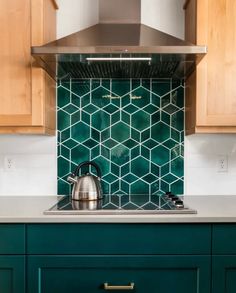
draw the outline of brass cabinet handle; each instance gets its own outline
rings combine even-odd
[[[123,285],[117,286],[109,285],[108,283],[104,283],[104,289],[107,290],[134,290],[134,283],[130,283],[129,285]]]

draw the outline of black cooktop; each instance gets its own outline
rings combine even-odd
[[[166,193],[168,194],[162,196],[158,195],[137,194],[127,195],[123,194],[109,195],[104,195],[103,199],[95,201],[78,201],[72,200],[70,196],[66,196],[61,198],[54,206],[44,212],[44,214],[63,214],[67,215],[80,214],[137,214],[157,214],[155,213],[164,214],[195,214],[197,210],[194,210],[185,205],[183,201],[183,197],[174,195],[170,193]]]

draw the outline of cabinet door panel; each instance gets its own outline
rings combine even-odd
[[[212,293],[235,293],[236,291],[236,255],[230,256],[220,255],[222,256],[213,256],[212,261],[212,272],[213,288]]]
[[[24,261],[24,257],[22,256],[0,256],[0,292],[7,293],[25,293],[24,266],[25,268]]]
[[[205,293],[210,293],[210,257],[206,256],[136,256],[138,257],[122,256],[117,257],[111,256],[95,256],[91,257],[85,256],[53,256],[28,256],[28,293],[49,293],[53,292],[60,293],[75,292],[88,293],[104,292],[104,283],[114,286],[126,286],[134,282],[134,292],[143,293],[194,293],[198,292]]]

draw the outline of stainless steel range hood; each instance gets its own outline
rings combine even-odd
[[[32,54],[40,66],[46,70],[54,79],[71,78],[176,78],[180,79],[185,78],[194,70],[196,65],[207,52],[206,46],[196,46],[142,24],[140,24],[140,9],[141,5],[140,0],[100,0],[100,19],[98,24],[63,38],[40,47],[32,47]]]

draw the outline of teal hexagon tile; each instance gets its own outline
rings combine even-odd
[[[70,138],[70,131],[71,133],[70,128],[66,128],[68,129],[62,131],[60,137],[61,135],[61,142],[63,142]]]
[[[80,110],[76,112],[71,115],[71,124],[74,124],[80,121],[81,117],[81,111]]]
[[[177,107],[182,108],[184,107],[184,89],[183,87],[179,87],[179,88],[172,92],[172,96],[171,101],[172,99],[172,104],[176,105]]]
[[[184,113],[184,112],[180,110],[181,111],[179,111],[175,113],[171,116],[171,127],[172,127],[178,130],[179,131],[183,130]]]
[[[103,177],[103,180],[107,182],[109,184],[114,182],[118,180],[117,176],[115,176],[115,175],[111,173]]]
[[[166,182],[161,180],[160,183],[160,190],[164,193],[168,191],[172,191],[173,192],[171,188],[170,189],[170,184],[169,184]]]
[[[150,188],[151,190],[150,189],[151,194],[157,194],[158,190],[159,192],[160,186],[160,180],[158,180],[150,184]]]
[[[121,166],[125,164],[130,161],[130,156],[129,149],[123,145],[120,144],[115,147],[111,149],[111,160],[112,162],[117,164],[117,165]]]
[[[184,141],[184,135],[185,135],[184,131],[181,131],[180,135],[180,139],[183,144]]]
[[[61,141],[61,132],[57,130],[57,143],[60,143]]]
[[[183,188],[184,184],[183,186],[183,181],[181,180],[179,180],[177,181],[172,184],[171,185],[171,192],[175,194],[183,194],[184,192]]]
[[[182,177],[183,176],[184,168],[183,163],[184,165],[183,157],[179,157],[175,158],[172,162],[171,160],[171,173],[172,173],[178,177]]]
[[[70,149],[75,147],[78,143],[78,142],[73,139],[69,139],[65,141],[64,140],[63,145]]]
[[[151,127],[151,135],[152,139],[153,139],[159,142],[162,142],[166,140],[170,137],[170,128],[165,124],[161,122],[160,122]]]
[[[149,173],[149,165],[150,165],[148,160],[140,156],[141,157],[138,157],[132,161],[131,162],[131,172],[135,175],[139,177],[145,176],[145,174]]]
[[[150,170],[152,174],[153,174],[158,177],[160,176],[160,167],[156,165],[153,163],[151,163],[151,170]]]
[[[65,158],[70,158],[70,149],[69,149],[66,147],[62,145],[60,147],[60,155]]]
[[[103,145],[101,145],[101,154],[103,157],[108,159],[109,161],[110,159],[111,150]]]
[[[132,139],[129,139],[127,140],[121,144],[125,145],[127,148],[131,149],[139,144],[134,140]]]
[[[166,141],[162,144],[169,149],[171,149],[179,145],[175,140],[170,139]]]
[[[110,149],[117,145],[117,142],[112,139],[107,139],[109,140],[104,141],[103,144],[104,145],[108,148]]]
[[[120,188],[120,183],[118,179],[117,181],[116,181],[111,184],[110,185],[110,190],[111,194],[116,194],[118,192]]]
[[[157,107],[160,108],[161,104],[161,98],[155,94],[153,92],[151,95],[151,103]]]
[[[120,171],[120,176],[122,177],[129,173],[130,171],[130,162],[126,163],[125,165],[121,166]]]
[[[156,113],[159,109],[156,105],[152,104],[147,105],[145,108],[143,108],[144,111],[150,114],[152,114]]]
[[[132,104],[139,108],[143,108],[144,107],[150,103],[150,95],[151,97],[150,91],[149,91],[142,87],[139,87],[131,92],[131,100]]]
[[[87,94],[81,98],[81,107],[85,107],[86,105],[90,104],[90,100],[91,100],[90,94]]]
[[[149,128],[147,129],[146,130],[141,132],[141,141],[144,141],[150,138],[150,129]]]
[[[126,182],[122,180],[121,181],[121,191],[125,194],[129,194],[129,187],[130,185]]]
[[[149,184],[148,184],[141,180],[139,180],[134,183],[130,185],[130,193],[133,194],[149,194]]]
[[[109,79],[102,79],[101,82],[101,86],[105,88],[110,91],[111,85],[111,80]]]
[[[101,156],[97,157],[95,160],[94,158],[94,162],[98,164],[101,170],[102,176],[104,176],[110,172],[110,161],[109,161],[105,158]]]
[[[101,187],[104,195],[105,194],[110,194],[110,187],[109,189],[110,185],[109,184],[103,181],[101,183]]]
[[[183,151],[183,147],[182,146],[178,144],[177,146],[172,149],[171,150],[171,160],[172,160],[177,157],[179,156],[183,156],[184,155]]]
[[[91,83],[91,87],[93,91],[95,89],[98,88],[101,84],[100,79],[93,79]]]
[[[61,86],[69,90],[70,92],[71,86],[71,81],[59,81],[58,84],[58,88]]]
[[[111,115],[111,126],[117,122],[119,122],[121,119],[121,112],[119,111],[116,112]]]
[[[145,182],[150,183],[152,183],[158,179],[158,176],[153,175],[155,174],[149,173],[143,177],[142,178]]]
[[[93,91],[92,90],[91,97],[92,97],[91,102],[95,105],[100,108],[104,107],[110,103],[110,98],[107,98],[110,96],[110,92],[106,89],[102,87],[98,87],[98,88]]]
[[[130,121],[131,121],[130,115],[125,112],[121,112],[121,121],[129,125],[130,125]]]
[[[161,107],[162,109],[170,104],[171,102],[170,94],[166,95],[165,96],[161,98]]]
[[[86,140],[90,137],[90,127],[86,124],[82,122],[78,122],[78,123],[72,126],[71,129],[71,138],[79,142],[82,142]]]
[[[57,105],[60,109],[61,108],[70,103],[70,91],[69,91],[66,89],[62,87],[58,87],[57,92],[58,98],[59,96]]]
[[[175,176],[174,175],[170,173],[162,177],[162,181],[163,180],[168,183],[169,183],[169,184],[174,182],[179,178]]]
[[[132,160],[141,155],[141,150],[139,145],[131,149],[130,154],[131,152],[131,160]]]
[[[78,164],[84,161],[88,161],[89,159],[89,153],[90,153],[89,149],[83,146],[83,145],[79,145],[77,146],[71,150],[71,158],[72,162],[75,162],[73,163]]]
[[[126,93],[130,91],[130,81],[126,79],[127,80],[113,80],[112,83],[111,89],[112,93],[114,93],[118,96],[122,96],[126,94]]]
[[[159,144],[157,142],[152,139],[150,139],[146,140],[144,143],[143,141],[143,145],[149,149],[151,149],[157,146]]]
[[[105,141],[110,138],[111,132],[111,128],[110,127],[100,132],[100,138],[101,142]]]
[[[141,136],[140,132],[133,128],[131,128],[131,138],[137,142],[140,142],[141,140]]]
[[[89,138],[89,139],[83,142],[83,145],[89,149],[91,149],[98,145],[98,142],[94,140]]]
[[[87,113],[83,111],[81,113],[81,120],[88,125],[91,125],[91,115],[90,115]]]
[[[119,122],[114,125],[111,126],[111,138],[117,141],[118,142],[122,142],[126,140],[130,137],[130,129],[128,125],[122,122]]]
[[[90,159],[92,160],[99,156],[100,156],[101,152],[100,150],[100,146],[96,146],[90,150]]]
[[[181,139],[180,132],[172,128],[171,129],[171,138],[177,142],[181,142]]]
[[[170,164],[168,161],[168,163],[162,166],[161,166],[160,170],[162,171],[160,171],[161,177],[163,177],[169,173],[170,171]]]
[[[101,134],[100,131],[95,130],[97,129],[91,128],[91,138],[98,142],[100,142],[100,138]]]
[[[156,112],[152,115],[151,116],[151,125],[153,125],[157,123],[158,122],[160,122],[161,117],[161,113],[162,112],[158,111]]]
[[[142,88],[143,87],[150,91],[151,87],[151,80],[149,79],[142,79],[141,86],[142,84]]]
[[[66,128],[70,126],[70,115],[67,113],[61,110],[60,109],[57,113],[57,129],[61,131],[62,131]]]
[[[92,125],[94,128],[100,131],[101,131],[110,126],[110,115],[105,112],[101,110],[98,111],[92,115],[92,120],[91,118]]]
[[[81,107],[81,98],[76,95],[75,96],[72,92],[71,102],[72,104],[79,108]]]
[[[178,108],[172,104],[169,104],[163,108],[163,111],[167,112],[168,114],[172,114],[178,111],[180,109]]]
[[[59,156],[58,159],[58,177],[62,177],[70,173],[70,162],[69,160]]]
[[[161,111],[161,121],[165,122],[168,126],[170,125],[171,117],[169,114],[163,111]]]
[[[155,80],[155,78],[152,82],[152,91],[159,96],[162,96],[166,94],[170,91],[171,87],[171,80],[162,81],[158,80]]]
[[[140,110],[139,109],[139,108],[131,104],[129,104],[122,109],[129,114],[132,114]]]
[[[82,81],[72,80],[71,87],[71,91],[78,94],[80,96],[84,96],[86,94],[90,92],[90,80],[86,80]]]
[[[111,166],[110,164],[111,172],[111,173],[117,175],[115,176],[120,176],[120,167],[115,164],[111,161]]]
[[[151,150],[151,161],[155,163],[160,166],[161,166],[168,162],[170,158],[169,154],[169,150],[166,148],[160,145],[155,148]]]
[[[137,112],[133,114],[132,113],[131,119],[131,123],[132,127],[136,129],[137,130],[141,131],[145,129],[146,128],[150,127],[150,116],[145,112],[141,110]]]
[[[131,183],[132,183],[139,179],[138,177],[131,173],[128,174],[121,178],[123,179],[123,180],[130,184]]]
[[[146,148],[145,146],[141,146],[141,156],[147,159],[148,161],[150,158],[150,149]]]
[[[137,88],[140,87],[141,83],[141,80],[139,79],[132,79],[131,82],[131,86],[132,90]]]
[[[113,114],[115,112],[119,110],[119,109],[116,105],[112,104],[109,104],[102,109],[107,112],[109,114]]]
[[[58,179],[57,190],[57,194],[60,195],[67,195],[71,194],[71,186],[67,183],[64,181],[60,179]]]
[[[92,114],[98,110],[99,110],[99,108],[92,104],[90,104],[86,105],[84,108],[83,106],[83,111],[84,111],[89,114]]]

